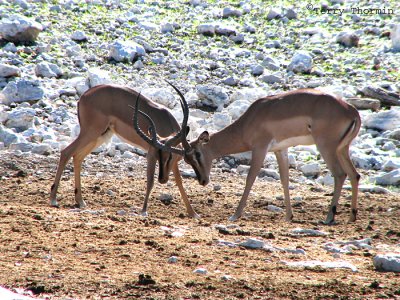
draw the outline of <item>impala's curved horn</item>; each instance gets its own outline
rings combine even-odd
[[[172,138],[173,142],[180,138],[181,140],[182,145],[185,151],[188,151],[192,148],[186,139],[186,136],[188,132],[187,130],[187,126],[189,115],[189,108],[184,96],[178,88],[170,82],[166,80],[167,83],[177,92],[180,97],[180,102],[182,109],[184,117],[181,126],[181,130]]]
[[[136,100],[135,107],[129,106],[134,109],[133,126],[135,130],[141,138],[145,140],[148,144],[154,147],[163,151],[175,153],[179,155],[184,155],[183,149],[178,148],[169,146],[162,143],[158,140],[156,126],[154,122],[149,115],[139,110],[139,100],[142,93],[138,93]],[[139,112],[149,123],[149,131],[151,138],[144,133],[139,126],[138,121],[138,116]]]

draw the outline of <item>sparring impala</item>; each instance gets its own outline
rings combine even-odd
[[[75,201],[80,208],[86,207],[86,203],[82,198],[80,173],[82,161],[91,151],[110,139],[114,133],[128,143],[147,151],[147,188],[141,215],[147,215],[148,200],[154,184],[155,169],[157,161],[159,165],[159,175],[158,179],[160,183],[166,183],[172,170],[183,201],[186,207],[187,212],[190,217],[198,217],[188,200],[182,184],[182,180],[178,166],[178,161],[183,157],[174,153],[176,145],[182,141],[180,136],[184,133],[176,120],[168,110],[158,105],[131,88],[114,85],[100,85],[90,89],[82,95],[78,103],[78,116],[80,127],[79,137],[62,151],[54,183],[51,188],[50,205],[58,206],[56,195],[62,173],[69,159],[73,156],[75,181]],[[164,146],[163,150],[149,145],[143,138],[143,134],[152,129],[148,120],[149,116],[159,130],[158,134],[163,138],[162,142]],[[139,134],[132,124],[133,109],[138,98],[141,100],[141,115],[136,121],[141,130]],[[183,97],[179,91],[181,104]],[[183,120],[187,122],[187,115]],[[171,83],[170,85],[178,91]]]
[[[252,186],[262,166],[267,152],[271,151],[275,153],[279,168],[280,177],[284,192],[284,200],[286,208],[286,220],[290,221],[293,217],[290,201],[289,190],[289,173],[287,149],[292,146],[315,144],[324,159],[334,178],[334,193],[325,223],[330,224],[334,223],[338,202],[346,176],[350,179],[352,189],[351,212],[349,222],[355,222],[357,213],[358,182],[360,177],[352,163],[349,154],[349,148],[352,141],[357,135],[361,124],[360,117],[356,109],[342,100],[330,95],[314,89],[302,89],[294,91],[262,98],[251,104],[245,113],[233,123],[220,131],[210,135],[206,130],[197,138],[188,144],[184,134],[182,137],[183,155],[186,162],[192,166],[201,185],[206,185],[209,181],[212,160],[230,154],[252,151],[252,159],[243,194],[234,214],[230,219],[232,221],[236,220],[242,216]]]

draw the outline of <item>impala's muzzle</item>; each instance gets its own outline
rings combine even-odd
[[[168,168],[170,157],[166,162],[165,159],[163,158],[163,154],[161,150],[159,150],[159,174],[158,179],[159,183],[164,184],[168,182],[169,178],[169,168]]]

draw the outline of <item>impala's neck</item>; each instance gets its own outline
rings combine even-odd
[[[246,144],[246,140],[242,133],[244,129],[240,121],[238,120],[220,131],[215,133],[210,136],[210,141],[206,144],[206,148],[210,151],[212,158],[218,158],[227,155],[249,151],[250,149]]]

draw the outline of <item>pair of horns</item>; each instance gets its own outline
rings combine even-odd
[[[187,103],[183,95],[178,88],[168,81],[165,81],[177,92],[180,97],[180,102],[182,110],[184,115],[180,131],[178,132],[170,139],[165,143],[160,142],[157,136],[157,131],[156,126],[154,122],[149,115],[139,110],[139,102],[141,94],[140,92],[137,96],[134,111],[133,124],[134,128],[140,137],[144,139],[148,144],[154,147],[163,151],[170,152],[183,156],[191,147],[186,139],[187,129],[187,124],[189,115],[189,111]],[[138,122],[138,115],[139,113],[150,123],[149,130],[150,137],[143,132],[139,127]],[[178,140],[182,142],[183,149],[171,146],[179,141]]]

